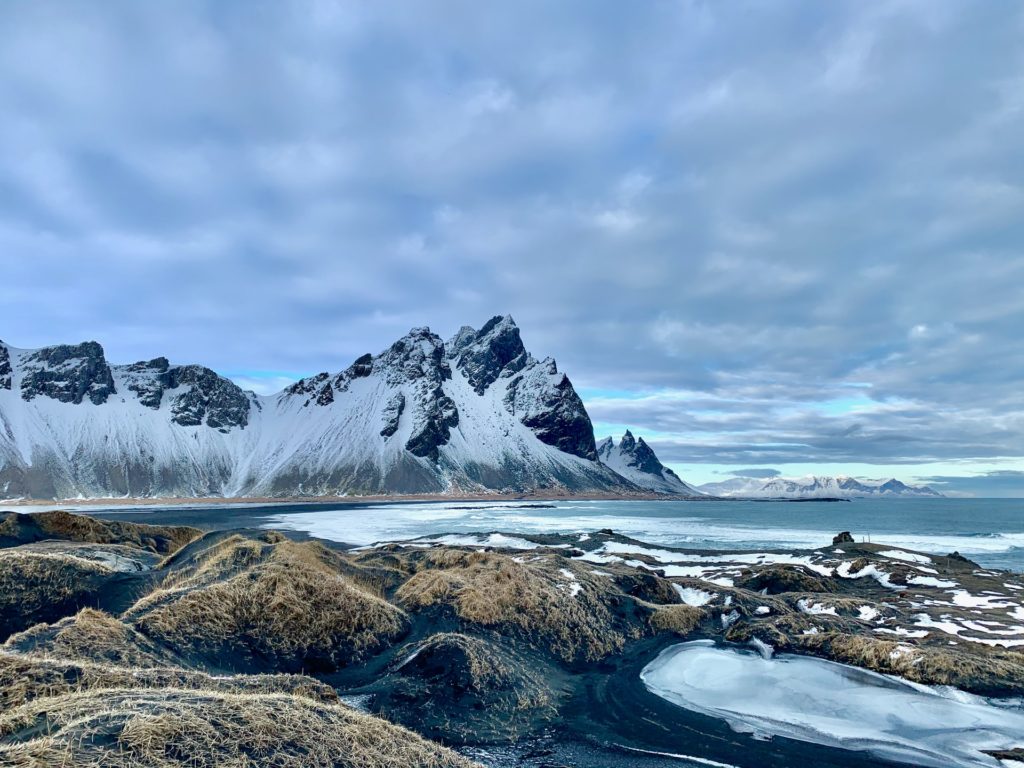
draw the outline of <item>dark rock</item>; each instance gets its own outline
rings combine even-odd
[[[25,358],[24,373],[21,388],[21,397],[28,402],[38,396],[50,397],[61,402],[79,404],[87,397],[94,404],[102,404],[116,391],[110,367],[106,361],[102,347],[97,342],[87,342],[77,345],[61,345],[41,349]]]
[[[12,377],[13,373],[8,348],[0,341],[0,389],[10,390],[12,387]]]
[[[405,396],[400,392],[390,398],[382,414],[384,422],[384,425],[380,432],[381,436],[388,437],[392,436],[397,431],[401,416],[405,409]]]
[[[438,461],[440,446],[447,444],[453,428],[459,424],[459,413],[453,400],[444,393],[442,383],[452,377],[442,340],[427,328],[416,328],[372,361],[372,369],[379,372],[390,387],[403,389],[403,413],[407,411],[413,427],[405,448],[415,456]]]
[[[946,556],[948,560],[954,560],[961,563],[969,565],[973,567],[979,567],[978,564],[962,555],[958,551],[954,551]]]
[[[139,400],[144,406],[154,409],[159,409],[165,387],[157,374],[165,373],[169,367],[169,361],[164,357],[159,357],[149,361],[141,361],[125,367],[128,380],[128,389],[136,394]]]
[[[555,362],[550,359],[532,367],[512,380],[509,384],[505,400],[506,407],[543,442],[571,454],[593,461],[598,459],[592,424],[583,404],[567,376],[558,373]]]
[[[187,385],[187,390],[175,396],[171,401],[172,421],[183,426],[197,426],[204,423],[210,427],[226,431],[233,427],[247,427],[250,405],[250,399],[242,389],[228,379],[219,376],[213,371],[198,364],[171,368],[159,377],[166,390],[178,389]]]
[[[359,378],[369,376],[373,368],[373,357],[370,353],[366,353],[355,360],[348,370],[352,378]]]
[[[437,461],[439,457],[439,447],[446,444],[450,438],[450,429],[459,424],[459,413],[454,403],[438,385],[426,398],[420,398],[417,404],[418,413],[413,434],[406,443],[406,449],[415,455]]]
[[[302,406],[307,407],[312,402],[324,405],[333,401],[333,391],[332,384],[328,382],[330,375],[326,372],[322,372],[314,376],[300,380],[285,389],[286,394],[298,396],[308,396]],[[324,392],[325,388],[331,390],[329,401]],[[313,398],[314,392],[318,395]]]
[[[528,356],[521,340],[519,329],[510,316],[495,316],[484,325],[480,331],[471,336],[464,327],[456,337],[454,344],[457,348],[457,364],[477,394],[482,395],[492,383],[502,375],[521,371],[527,363]]]
[[[844,544],[849,543],[856,543],[852,535],[849,531],[845,531],[838,534],[833,538],[832,543],[834,545]]]
[[[736,582],[736,586],[747,590],[759,592],[766,589],[768,594],[778,594],[790,592],[800,592],[823,593],[836,591],[827,579],[811,574],[799,566],[783,566],[779,565],[765,568],[754,573],[744,572]]]

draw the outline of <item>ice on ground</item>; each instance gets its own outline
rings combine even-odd
[[[766,606],[759,606],[754,610],[755,614],[760,615],[768,615],[771,611],[770,607]]]
[[[722,613],[720,618],[723,629],[728,629],[733,624],[740,619],[740,615],[735,609],[728,614]]]
[[[709,603],[714,599],[715,595],[712,593],[689,587],[684,587],[678,584],[672,584],[675,590],[683,602],[688,605],[697,607],[705,605]]]
[[[853,750],[866,750],[879,758],[945,768],[995,768],[1001,764],[981,751],[1018,747],[1024,728],[1024,711],[991,705],[980,697],[907,683],[894,678],[819,659],[783,655],[767,659],[754,651],[715,647],[710,640],[680,644],[665,650],[641,672],[642,681],[651,692],[681,707],[725,720],[737,731],[765,735],[776,735]]]

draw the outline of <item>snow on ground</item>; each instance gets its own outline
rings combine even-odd
[[[873,621],[878,618],[879,614],[878,610],[874,607],[865,605],[860,607],[858,610],[858,618],[863,621]]]
[[[932,559],[926,555],[898,550],[887,550],[876,553],[880,556],[912,563],[927,564],[932,564]]]
[[[563,568],[559,570],[560,574],[568,580],[568,586],[571,597],[575,597],[582,591],[583,587],[573,572],[567,569]]]
[[[953,581],[945,580],[930,576],[910,575],[907,579],[908,584],[919,586],[928,586],[938,588],[948,588],[957,587],[958,583]]]
[[[678,584],[672,584],[675,590],[683,602],[688,605],[697,607],[705,605],[709,603],[714,599],[715,595],[705,591],[689,587],[684,587]]]
[[[835,606],[827,606],[823,604],[815,602],[809,599],[801,599],[796,603],[800,611],[807,614],[820,614],[837,615]]]

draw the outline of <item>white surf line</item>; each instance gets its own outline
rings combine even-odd
[[[624,745],[616,744],[615,746],[628,751],[680,760],[686,760],[715,768],[738,768],[738,766],[719,762],[704,758],[694,756],[629,747]]]

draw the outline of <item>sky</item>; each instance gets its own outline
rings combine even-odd
[[[897,477],[957,494],[1024,495],[1024,5],[937,0],[856,2],[610,2],[264,2],[35,2],[0,4],[0,308],[0,338],[19,348],[96,338],[116,363],[154,357],[205,364],[262,393],[383,348],[415,326],[428,325],[443,336],[498,314],[512,313],[531,352],[556,358],[582,394],[599,436],[632,428],[687,480],[706,483],[739,472]]]

